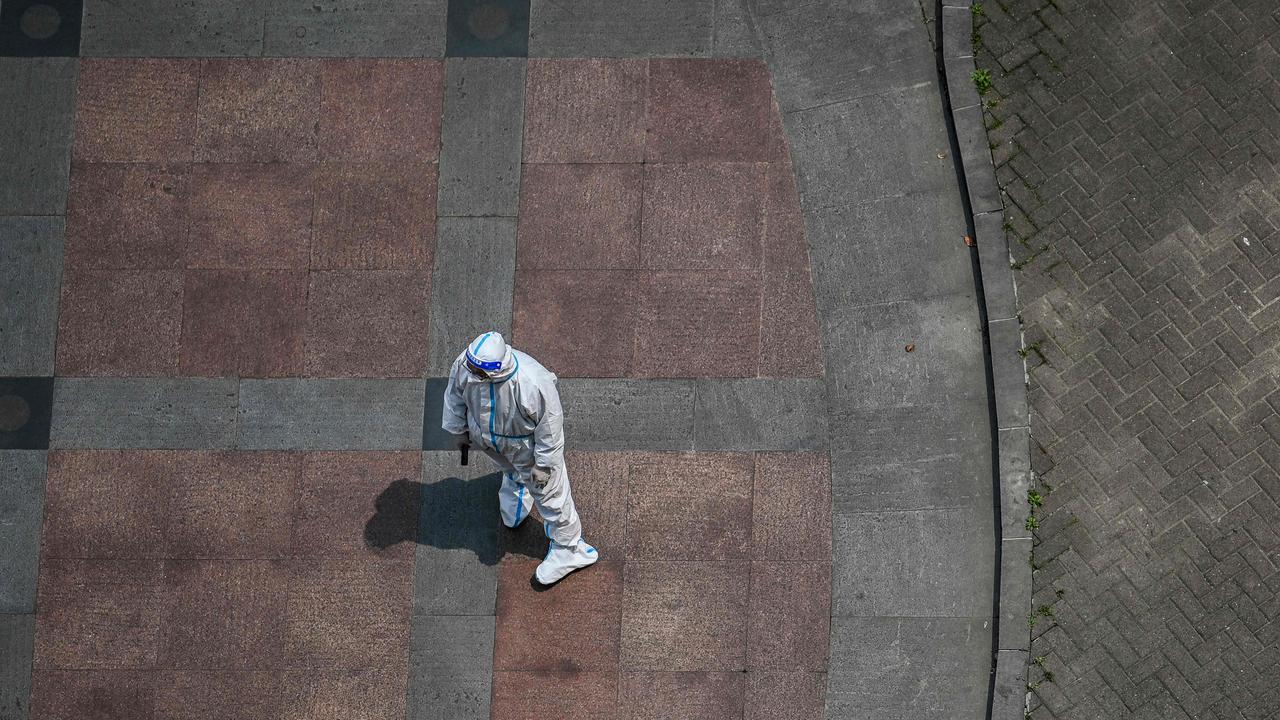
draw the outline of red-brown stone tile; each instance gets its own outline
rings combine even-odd
[[[825,673],[774,672],[749,672],[746,677],[746,699],[743,720],[822,720],[824,716],[827,681]]]
[[[84,59],[80,64],[76,104],[74,155],[78,160],[100,162],[183,162],[191,160],[196,127],[199,61],[170,59]]]
[[[623,670],[705,671],[739,671],[745,669],[746,632],[743,621],[748,611],[749,563],[744,561],[692,562],[685,561],[659,562],[631,560],[625,566],[620,653],[620,663]]]
[[[809,268],[770,267],[765,269],[762,293],[759,377],[822,377],[824,364]]]
[[[308,376],[327,377],[420,377],[425,369],[429,326],[430,280],[429,270],[348,270],[312,272],[309,276],[305,371]]]
[[[637,343],[631,375],[642,377],[753,377],[757,374],[760,334],[760,284],[758,273],[689,271],[656,273],[641,284],[636,313]]]
[[[548,672],[494,671],[491,710],[491,720],[543,720],[548,717],[563,720],[616,720],[620,718],[618,704],[618,676],[616,672]]]
[[[164,635],[157,666],[168,669],[211,670],[260,670],[278,668],[283,658],[283,643],[289,569],[284,562],[249,560],[232,561],[171,560],[165,563],[166,605],[163,620]]]
[[[395,668],[407,663],[413,561],[393,560],[375,561],[369,558],[297,559],[292,561],[289,585],[288,618],[285,643],[287,664],[292,668],[336,669]]]
[[[324,61],[320,70],[323,97],[321,107],[319,134],[320,153],[323,159],[366,161],[433,161],[438,159],[443,98],[443,62],[439,60],[415,59],[352,59]]]
[[[753,562],[751,572],[751,610],[748,633],[748,661],[750,670],[827,671],[828,653],[831,595],[831,567],[828,561],[816,562]]]
[[[157,717],[166,720],[256,720],[281,717],[282,699],[286,689],[283,674],[274,671],[180,671],[156,673],[156,697],[155,704]]]
[[[431,268],[436,242],[437,165],[423,163],[326,163],[321,165],[316,177],[314,227],[311,249],[311,268],[316,269],[384,269]]]
[[[625,271],[573,271],[524,270],[516,272],[512,342],[561,377],[625,377],[631,372],[635,340],[636,280],[644,274]]]
[[[741,720],[744,706],[744,674],[739,672],[627,672],[622,675],[621,703],[625,716],[631,720],[665,720],[677,718],[697,718],[701,720]]]
[[[163,638],[162,618],[165,601],[163,562],[158,560],[63,560],[42,558],[38,590],[34,662],[37,669],[144,669],[155,668]]]
[[[395,483],[407,480],[416,482],[420,479],[421,453],[417,452],[333,452],[306,454],[293,524],[292,554],[297,557],[397,558],[411,562],[414,555],[413,542],[400,543],[383,549],[371,548],[365,541],[365,524],[380,510],[374,506],[381,493]]]
[[[519,268],[578,269],[626,269],[639,267],[643,165],[583,164],[527,165],[522,172],[517,260]]]
[[[628,559],[657,560],[724,560],[749,558],[751,542],[749,519],[752,512],[751,480],[753,473],[753,460],[750,454],[645,453],[632,456],[629,461]]]
[[[829,561],[832,551],[830,466],[828,456],[823,453],[784,452],[756,454],[752,532],[754,549],[753,556],[756,560],[783,561]]]
[[[202,162],[311,162],[317,160],[317,127],[320,121],[321,87],[317,61],[293,59],[255,59],[207,60],[202,63],[195,160]]]
[[[774,114],[772,92],[767,68],[761,60],[719,60],[669,59],[651,61],[649,66],[648,125],[645,158],[648,162],[727,161],[768,161],[778,156],[780,148],[771,122]]]
[[[648,268],[678,270],[759,270],[761,261],[761,239],[763,228],[765,164],[722,164],[704,165],[659,164],[645,166],[641,256],[641,263]]]
[[[186,214],[188,185],[187,166],[176,165],[94,163],[72,165],[66,234],[65,257],[68,267],[115,268],[179,268],[183,266],[187,226]]]
[[[59,309],[59,324],[56,360],[57,374],[61,376],[163,376],[176,374],[182,317],[183,279],[181,270],[96,270],[68,268],[64,274]]]
[[[32,673],[32,683],[29,720],[161,720],[169,720],[174,717],[157,712],[157,694],[163,683],[154,673],[138,671],[81,671],[37,670]],[[14,713],[15,718],[28,716]]]
[[[187,272],[186,278],[181,361],[182,374],[192,376],[225,376],[264,377],[297,376],[302,371],[305,316],[306,273],[302,271],[264,271],[205,270]]]
[[[284,674],[286,693],[282,700],[283,712],[279,717],[286,720],[404,720],[406,711],[407,665],[403,662],[400,666],[367,670],[321,670],[289,671]]]
[[[566,578],[549,591],[535,592],[529,582],[540,559],[501,562],[498,567],[497,613],[493,666],[497,670],[534,670],[575,672],[616,670],[618,663],[619,622],[622,593],[622,562],[603,560]]]
[[[525,163],[606,162],[636,163],[642,161],[644,145],[646,62],[642,60],[598,59],[552,60],[530,59],[527,70],[524,151]]]
[[[45,509],[41,556],[46,559],[91,558],[163,558],[167,551],[165,528],[168,511],[168,492],[174,473],[174,454],[165,451],[101,450],[67,451],[50,451],[44,501]]]
[[[568,451],[565,457],[575,503],[583,528],[584,537],[599,553],[603,561],[625,558],[627,534],[627,513],[629,486],[628,475],[628,456],[621,453],[578,452]]]
[[[289,524],[301,471],[301,457],[295,453],[273,452],[182,452],[173,457],[173,477],[169,484],[168,519],[166,533],[168,558],[276,559],[288,557],[290,544]]]
[[[190,223],[187,246],[187,266],[193,268],[279,269],[308,267],[313,200],[312,193],[313,171],[305,166],[278,164],[202,164],[193,167],[191,180]]]

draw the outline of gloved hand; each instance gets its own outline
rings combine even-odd
[[[535,466],[531,473],[531,479],[534,486],[540,490],[544,489],[550,480],[554,471],[552,468],[548,468],[541,466]]]
[[[461,433],[452,434],[453,444],[455,448],[460,450],[464,446],[470,445],[469,434],[465,432]]]

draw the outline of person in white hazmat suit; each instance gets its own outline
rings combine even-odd
[[[534,580],[543,585],[551,585],[573,571],[597,562],[598,551],[582,539],[581,525],[573,499],[564,459],[563,415],[555,375],[530,356],[508,346],[501,334],[489,331],[475,338],[453,363],[444,396],[442,428],[453,435],[458,446],[468,444],[480,447],[504,471],[498,499],[502,521],[509,528],[519,527],[536,504],[550,542],[549,552],[536,569]]]

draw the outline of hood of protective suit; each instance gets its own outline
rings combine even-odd
[[[466,361],[483,369],[490,375],[490,381],[501,380],[511,375],[515,370],[516,363],[512,351],[501,334],[497,332],[487,332],[477,337],[469,344],[465,353]]]

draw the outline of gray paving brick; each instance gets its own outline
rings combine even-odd
[[[81,51],[83,56],[192,56],[257,56],[262,54],[265,13],[271,3],[267,0],[134,0],[124,3],[111,0],[85,0],[82,30]]]
[[[982,283],[989,322],[1013,318],[1016,314],[1016,294],[1013,271],[1010,267],[1008,243],[1003,225],[1003,213],[994,212],[975,215],[975,230],[982,274]]]
[[[492,463],[480,453],[473,453],[468,466],[461,467],[455,452],[423,452],[422,488],[418,544],[415,558],[413,612],[415,616],[438,615],[494,615],[496,599],[496,564],[501,556],[497,491],[501,479]]]
[[[235,379],[91,378],[58,378],[55,383],[50,447],[59,448],[229,448],[235,445],[238,389]]]
[[[46,451],[24,450],[0,450],[0,547],[6,548],[0,556],[0,614],[35,612],[35,604],[47,455]]]
[[[460,720],[487,720],[490,716],[491,672],[487,670],[473,671],[445,671],[426,674],[422,677],[411,677],[407,700],[406,719],[411,720],[434,720],[438,718],[448,718]]]
[[[245,449],[415,450],[421,448],[424,381],[408,379],[247,379],[241,380],[237,447]]]
[[[448,671],[488,671],[492,669],[495,628],[495,617],[491,616],[414,616],[412,623],[410,651],[410,682]]]
[[[936,87],[931,83],[880,95],[861,97],[783,115],[804,210],[860,203],[892,195],[951,192],[957,183],[949,152],[949,140],[940,121],[941,103]]]
[[[692,450],[694,446],[695,384],[691,381],[674,380],[566,379],[560,381],[559,387],[565,412],[566,447],[582,450]]]
[[[52,376],[54,366],[54,353],[57,330],[57,312],[62,270],[64,219],[57,217],[2,217],[0,221],[0,376]]]
[[[6,99],[0,106],[0,215],[63,215],[66,211],[73,126],[77,64],[75,58],[22,58],[2,57],[0,61],[0,96]]]
[[[440,218],[438,225],[430,316],[431,326],[428,345],[428,375],[446,378],[453,362],[471,340],[486,331],[498,331],[510,338],[516,247],[516,224],[514,218]]]
[[[958,508],[887,512],[862,512],[833,492],[833,616],[991,617],[994,585],[993,513],[991,508]]]
[[[827,445],[827,416],[825,383],[819,379],[744,379],[740,380],[708,380],[697,382],[695,390],[694,428],[694,448],[701,451],[746,450],[784,450],[825,449]]]
[[[888,197],[840,207],[814,209],[807,214],[807,231],[817,300],[827,312],[859,305],[972,292],[973,278],[968,250],[962,242],[965,224],[959,193],[930,193]]]
[[[6,720],[27,720],[30,704],[32,664],[35,628],[35,616],[30,614],[0,614],[0,716]]]
[[[1027,617],[1032,608],[1032,570],[1030,565],[1032,554],[1032,541],[1029,537],[1002,540],[1000,591],[1000,619],[998,647],[1003,650],[1028,650],[1030,645],[1030,634]]]
[[[974,718],[985,717],[990,656],[990,629],[988,620],[959,618],[871,618],[837,617],[832,620],[831,669],[828,675],[827,718],[871,718],[897,720],[925,717]]]
[[[262,43],[264,56],[399,57],[444,57],[447,0],[381,0],[375,3],[364,0],[278,0],[268,6]]]
[[[992,360],[993,380],[995,385],[998,427],[1002,429],[1028,426],[1028,418],[1025,363],[1022,354],[1023,347],[1020,321],[1016,318],[989,322]]]
[[[917,8],[908,0],[879,0],[873,3],[850,3],[843,0],[820,0],[815,2],[793,4],[784,11],[766,14],[757,18],[760,34],[767,49],[780,105],[785,111],[798,110],[925,84],[936,95],[936,75],[934,58]]]
[[[529,50],[531,57],[635,57],[704,56],[711,52],[715,17],[715,0],[658,0],[640,3],[627,0],[532,0],[531,7]]]
[[[520,179],[525,77],[525,60],[520,58],[450,58],[446,64],[445,89],[441,153],[439,164],[438,216],[516,216]]]

